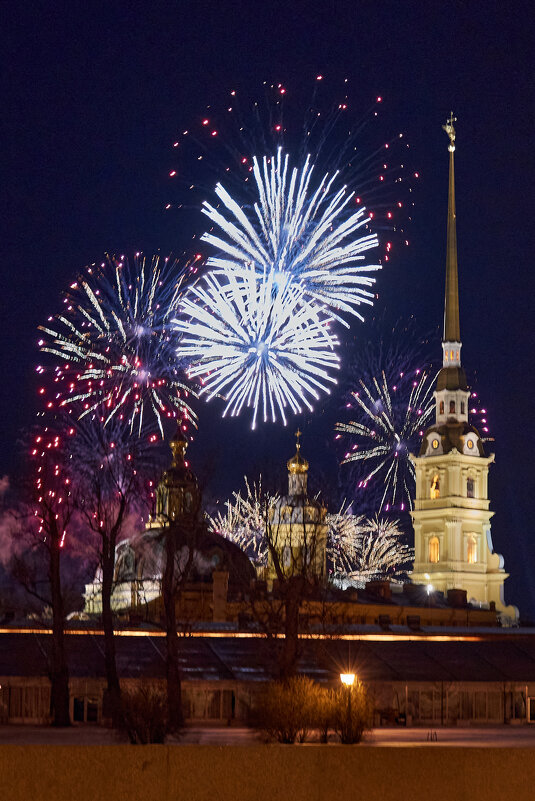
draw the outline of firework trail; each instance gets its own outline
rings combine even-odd
[[[314,167],[308,155],[301,169],[289,167],[289,156],[279,148],[275,157],[259,160],[253,156],[253,171],[256,187],[256,201],[249,215],[219,182],[214,191],[223,207],[223,212],[204,200],[202,212],[222,231],[222,237],[206,232],[201,239],[215,247],[220,255],[208,257],[207,266],[237,272],[252,265],[260,276],[273,272],[274,276],[298,281],[306,299],[345,314],[352,314],[363,319],[356,307],[363,303],[371,305],[374,295],[369,289],[376,280],[368,274],[381,268],[379,264],[362,264],[366,252],[378,245],[377,235],[366,230],[371,222],[364,208],[349,212],[348,207],[355,195],[344,186],[336,188],[338,174],[324,175],[315,186],[312,181]],[[335,312],[336,317],[348,327],[348,323]]]
[[[254,430],[260,409],[264,422],[270,419],[275,422],[278,414],[286,425],[288,408],[294,413],[300,413],[303,405],[312,410],[310,398],[317,399],[320,392],[329,392],[329,385],[337,383],[328,370],[338,369],[339,359],[335,352],[338,340],[329,330],[330,316],[321,309],[304,301],[302,290],[298,285],[288,280],[277,282],[273,271],[261,276],[249,265],[238,273],[234,271],[209,273],[185,295],[180,305],[181,316],[173,322],[180,337],[179,352],[192,362],[187,374],[192,378],[202,377],[201,394],[206,394],[209,401],[214,395],[225,395],[226,403],[223,414],[239,415],[244,406],[253,409],[252,426]]]
[[[171,323],[190,277],[196,272],[195,263],[180,267],[176,261],[155,256],[150,260],[137,253],[132,265],[124,258],[108,257],[106,263],[86,269],[65,295],[63,312],[51,318],[46,326],[40,326],[43,337],[39,342],[41,351],[52,355],[55,360],[56,399],[61,408],[73,403],[79,417],[97,412],[106,426],[114,416],[129,421],[131,431],[136,430],[140,436],[146,418],[154,419],[164,437],[163,419],[179,417],[195,423],[195,415],[188,402],[189,395],[196,392],[184,379],[183,366],[177,353]],[[36,369],[41,373],[45,370],[40,366]]]
[[[352,442],[351,449],[346,452],[343,464],[360,463],[363,477],[358,483],[358,489],[366,489],[372,480],[381,484],[382,490],[379,508],[386,511],[397,505],[403,511],[407,508],[412,509],[415,473],[409,454],[419,449],[419,441],[433,414],[434,408],[433,392],[436,375],[417,369],[411,373],[399,375],[395,383],[388,380],[384,371],[368,383],[360,379],[358,391],[352,392],[351,413],[358,418],[347,423],[336,423],[335,430],[349,436]]]

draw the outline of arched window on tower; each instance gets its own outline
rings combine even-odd
[[[431,563],[438,563],[440,556],[440,547],[439,540],[437,536],[433,536],[429,539],[428,548],[428,561]]]
[[[465,413],[465,403],[463,400],[461,403],[461,414],[464,415]]]
[[[440,401],[439,408],[439,414],[442,415],[444,414],[444,401]]]
[[[477,538],[473,535],[469,535],[467,542],[467,562],[470,564],[477,564]]]
[[[436,499],[440,497],[440,488],[439,475],[434,473],[432,480],[430,490],[430,499]]]
[[[467,497],[470,498],[474,498],[475,496],[475,483],[474,479],[469,477],[468,479],[467,477]]]
[[[449,404],[449,410],[450,414],[455,414],[455,401],[453,400],[451,400]]]

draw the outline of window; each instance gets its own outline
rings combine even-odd
[[[461,414],[464,415],[465,413],[465,401],[461,402]]]
[[[440,401],[439,410],[439,414],[442,415],[444,414],[444,401]]]
[[[467,562],[470,564],[477,564],[477,538],[473,535],[469,535],[467,542]]]
[[[467,481],[467,497],[470,498],[474,498],[475,496],[475,482],[473,478],[468,478]]]
[[[450,414],[455,414],[455,401],[453,400],[451,400],[449,404],[449,410]]]
[[[438,474],[435,474],[432,480],[430,490],[430,499],[436,499],[440,497],[440,489],[439,478]]]
[[[428,561],[432,563],[438,563],[440,554],[439,553],[440,546],[439,544],[439,540],[437,536],[433,536],[429,539],[428,552]]]

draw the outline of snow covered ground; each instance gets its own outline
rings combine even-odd
[[[394,747],[422,746],[427,747],[447,746],[490,747],[528,747],[535,748],[535,727],[524,726],[520,727],[503,726],[494,728],[439,728],[430,730],[422,728],[396,729],[385,728],[375,729],[368,734],[364,742],[365,746]],[[5,744],[26,745],[119,745],[125,743],[125,739],[120,737],[110,730],[95,726],[75,726],[65,729],[55,729],[51,727],[20,725],[0,725],[0,746]],[[260,742],[258,734],[251,729],[232,727],[192,727],[187,728],[179,741],[169,739],[169,744],[247,745]]]

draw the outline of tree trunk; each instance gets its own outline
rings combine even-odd
[[[285,611],[284,638],[280,668],[282,679],[286,679],[296,674],[298,656],[299,628],[299,616],[300,602],[302,593],[301,582],[299,578],[291,577],[287,582],[285,597]]]
[[[171,731],[177,731],[182,727],[183,721],[181,691],[181,680],[178,662],[178,639],[176,621],[175,565],[176,549],[175,531],[170,526],[166,533],[165,547],[166,557],[162,590],[165,614],[166,636],[166,663],[167,697],[169,727]]]
[[[114,726],[119,725],[122,717],[120,684],[117,671],[113,622],[113,616],[111,606],[111,597],[113,585],[113,579],[115,555],[115,549],[112,542],[109,541],[103,545],[102,554],[102,620],[104,635],[105,667],[107,683],[107,696],[105,706],[105,713],[111,717]]]
[[[69,711],[69,676],[65,650],[64,627],[64,607],[61,587],[60,554],[61,539],[55,521],[50,520],[50,577],[52,612],[52,627],[53,631],[52,644],[51,689],[51,709],[54,726],[69,726],[71,722]]]

